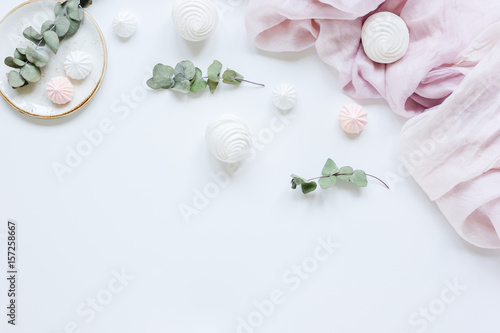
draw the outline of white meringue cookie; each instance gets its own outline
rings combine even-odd
[[[173,21],[180,35],[185,39],[189,41],[200,41],[206,39],[213,33],[217,26],[219,18],[217,9],[213,3],[209,0],[177,0],[174,4],[172,11],[172,15]]]
[[[287,84],[280,84],[273,90],[272,97],[273,103],[276,108],[283,113],[285,113],[289,111],[295,107],[297,103],[297,92],[294,86]]]
[[[66,104],[73,99],[74,91],[73,85],[71,83],[66,77],[55,77],[48,83],[46,88],[47,94],[50,100],[55,104],[59,104],[61,105]]]
[[[224,115],[207,127],[206,134],[206,141],[210,150],[217,159],[223,162],[230,163],[235,163],[244,159],[250,151],[252,144],[251,136],[247,126],[244,121],[237,117],[232,115]]]
[[[112,24],[114,33],[118,36],[122,38],[128,38],[132,36],[136,33],[137,29],[137,21],[136,16],[129,12],[119,12],[115,17]]]
[[[362,28],[362,42],[365,53],[371,60],[378,63],[387,64],[393,63],[402,58],[407,51],[409,44],[409,31],[404,21],[398,16],[390,12],[379,12],[369,17],[365,22]]]
[[[92,61],[88,53],[81,51],[74,51],[69,54],[66,58],[63,65],[64,70],[67,76],[73,79],[78,80],[82,80],[86,78],[90,74],[92,67]]]
[[[357,134],[361,132],[365,127],[367,123],[367,114],[360,105],[351,104],[342,107],[338,117],[340,127],[347,133],[352,134]]]

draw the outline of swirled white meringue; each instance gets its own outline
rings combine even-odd
[[[217,26],[219,19],[217,10],[214,4],[209,0],[177,0],[174,5],[172,11],[172,15],[173,21],[180,35],[185,39],[189,41],[200,41],[206,39],[213,33]]]
[[[82,80],[86,78],[90,74],[92,67],[92,61],[88,53],[81,51],[75,51],[68,54],[66,58],[63,65],[64,70],[67,76],[75,80]]]
[[[122,38],[128,38],[135,34],[137,30],[137,21],[136,16],[129,12],[119,12],[115,17],[112,24],[114,33],[118,36]]]
[[[367,123],[367,114],[360,105],[355,104],[351,104],[342,107],[338,117],[340,127],[347,133],[352,134],[357,134],[361,132],[365,127]]]
[[[409,31],[404,21],[398,16],[390,12],[379,12],[369,17],[365,22],[362,28],[362,42],[365,53],[371,60],[378,63],[387,64],[395,62],[403,57],[407,50],[409,45]]]
[[[208,126],[206,132],[206,141],[210,150],[217,159],[223,162],[230,163],[235,163],[244,159],[249,152],[252,145],[251,135],[245,122],[236,116],[230,115],[224,115]]]
[[[272,96],[273,104],[280,112],[285,113],[289,111],[295,107],[297,103],[297,92],[294,86],[287,84],[279,84],[273,91]]]

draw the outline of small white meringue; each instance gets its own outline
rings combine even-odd
[[[128,38],[132,36],[136,33],[137,29],[137,20],[135,15],[129,12],[119,12],[115,17],[112,24],[114,33],[118,36],[122,38]]]
[[[371,60],[378,63],[387,64],[393,63],[402,58],[405,54],[409,46],[409,30],[405,23],[399,16],[389,12],[379,12],[369,17],[362,26],[362,42],[365,53]]]
[[[273,104],[280,112],[285,113],[289,111],[295,107],[297,103],[297,92],[294,86],[287,84],[279,84],[273,91],[272,96]]]
[[[88,53],[81,51],[75,51],[68,54],[66,58],[63,65],[66,75],[71,78],[77,80],[82,80],[86,78],[90,74],[92,67],[92,61]]]
[[[219,18],[217,9],[213,3],[209,0],[177,0],[174,4],[172,11],[172,19],[180,35],[185,39],[189,41],[201,41],[209,37],[213,33],[217,26]]]
[[[47,94],[50,100],[55,104],[59,104],[61,105],[66,104],[72,100],[74,94],[74,90],[73,86],[69,80],[65,77],[60,76],[54,78],[48,83],[46,88]]]
[[[235,163],[244,159],[248,154],[252,145],[251,135],[245,122],[236,116],[230,115],[224,115],[208,126],[206,132],[206,141],[210,150],[217,159],[223,162],[230,163]]]
[[[357,134],[361,132],[365,127],[367,123],[367,114],[360,105],[355,104],[351,104],[342,107],[338,117],[340,127],[347,133],[352,134]]]

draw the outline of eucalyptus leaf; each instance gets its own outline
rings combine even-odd
[[[59,39],[57,35],[54,31],[49,30],[49,31],[44,32],[43,36],[45,41],[46,41],[47,46],[50,48],[52,52],[56,54],[59,48],[60,43]]]
[[[335,173],[339,170],[337,166],[332,159],[328,158],[324,167],[322,171],[322,175],[327,176],[327,175],[331,175]]]
[[[27,83],[27,81],[23,78],[19,72],[15,71],[12,71],[8,73],[8,82],[11,87],[15,89],[25,86]]]
[[[222,65],[219,61],[215,60],[214,60],[212,64],[209,67],[207,73],[208,71],[208,80],[214,82],[219,83],[220,79],[220,74],[222,70]]]
[[[61,16],[57,16],[54,22],[54,23],[56,27],[56,32],[59,38],[61,39],[65,37],[69,30],[70,26],[70,20],[66,17],[62,15]]]
[[[319,184],[322,189],[326,189],[335,186],[337,182],[337,177],[335,176],[329,176],[331,177],[320,178],[318,181]]]
[[[301,185],[302,191],[305,194],[312,192],[317,188],[317,183],[313,181],[312,182],[304,183]]]
[[[79,11],[79,1],[77,0],[68,0],[67,3],[67,8],[66,10],[69,18],[76,21],[80,21],[81,19]]]
[[[214,93],[216,89],[219,84],[219,82],[211,81],[213,80],[209,80],[208,79],[207,84],[209,87],[209,89],[212,94]]]
[[[23,78],[27,81],[31,83],[33,83],[38,82],[41,78],[41,73],[40,69],[33,64],[29,63],[22,68],[20,72]]]
[[[23,67],[25,65],[25,61],[23,61],[17,58],[13,57],[6,57],[4,61],[5,65],[9,66],[9,67],[18,69]]]
[[[162,89],[162,86],[161,86],[155,82],[154,78],[152,78],[147,81],[148,88],[149,86],[150,88],[155,90]]]
[[[242,75],[233,70],[229,69],[227,69],[223,74],[223,82],[227,84],[237,85],[241,83],[241,79],[242,81],[244,78]]]
[[[190,92],[191,83],[190,80],[183,78],[177,79],[178,78],[174,79],[174,83],[175,82],[171,89],[182,93],[186,93]]]
[[[35,30],[30,26],[23,31],[23,36],[27,39],[34,43],[34,44],[43,46],[44,44],[44,42],[42,40],[42,35]]]
[[[66,1],[65,3],[57,2],[54,8],[54,13],[56,17],[60,16],[64,16],[66,13],[66,8],[65,10]]]
[[[207,86],[207,82],[203,79],[202,78],[202,71],[197,66],[195,69],[195,76],[190,88],[191,92],[195,93],[198,92],[205,90]]]
[[[26,54],[28,61],[35,65],[35,66],[40,68],[45,66],[48,62],[49,61],[49,57],[47,54],[40,52],[37,51],[31,47],[28,46],[26,49]]]
[[[49,20],[42,24],[41,31],[42,36],[45,32],[50,30],[54,28],[54,22]]]
[[[192,80],[194,78],[195,74],[195,68],[194,64],[190,61],[188,59],[177,64],[175,68],[175,76],[178,77],[182,77],[188,80]]]
[[[68,37],[73,35],[79,30],[81,23],[81,21],[78,21],[70,20],[70,27],[66,35]]]
[[[356,185],[360,187],[366,187],[368,183],[366,173],[362,170],[355,170],[351,179],[352,182]]]
[[[352,177],[353,173],[353,168],[349,166],[345,166],[345,167],[340,168],[337,174],[337,177],[342,180],[345,181],[350,181]]]
[[[22,61],[26,61],[27,59],[25,53],[26,52],[25,48],[17,48],[14,53],[14,57]]]
[[[291,175],[292,179],[292,180],[295,184],[300,185],[307,182],[307,180],[301,177],[294,174]]]
[[[175,71],[171,66],[167,66],[162,64],[158,64],[154,67],[153,72],[153,78],[156,84],[165,89],[171,88],[174,84],[173,77],[175,75]]]

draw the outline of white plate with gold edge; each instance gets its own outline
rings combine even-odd
[[[107,65],[107,49],[103,34],[95,21],[86,11],[85,17],[77,33],[61,41],[57,54],[53,54],[47,46],[41,47],[50,57],[48,64],[42,68],[42,77],[40,81],[15,90],[8,84],[7,75],[13,69],[3,64],[0,65],[0,94],[9,104],[21,112],[33,117],[46,119],[59,118],[70,114],[82,108],[92,99],[99,89],[103,81]],[[54,20],[54,7],[57,1],[53,0],[32,0],[19,5],[6,15],[0,23],[0,42],[2,46],[0,57],[4,58],[13,55],[16,48],[35,45],[26,39],[22,34],[25,28],[32,26],[35,30],[40,31],[41,25],[48,20]],[[92,60],[92,71],[85,80],[70,80],[74,86],[75,93],[72,101],[62,106],[54,104],[49,100],[46,90],[47,83],[53,78],[59,76],[66,76],[63,67],[64,60],[69,53],[79,50],[87,52]]]

